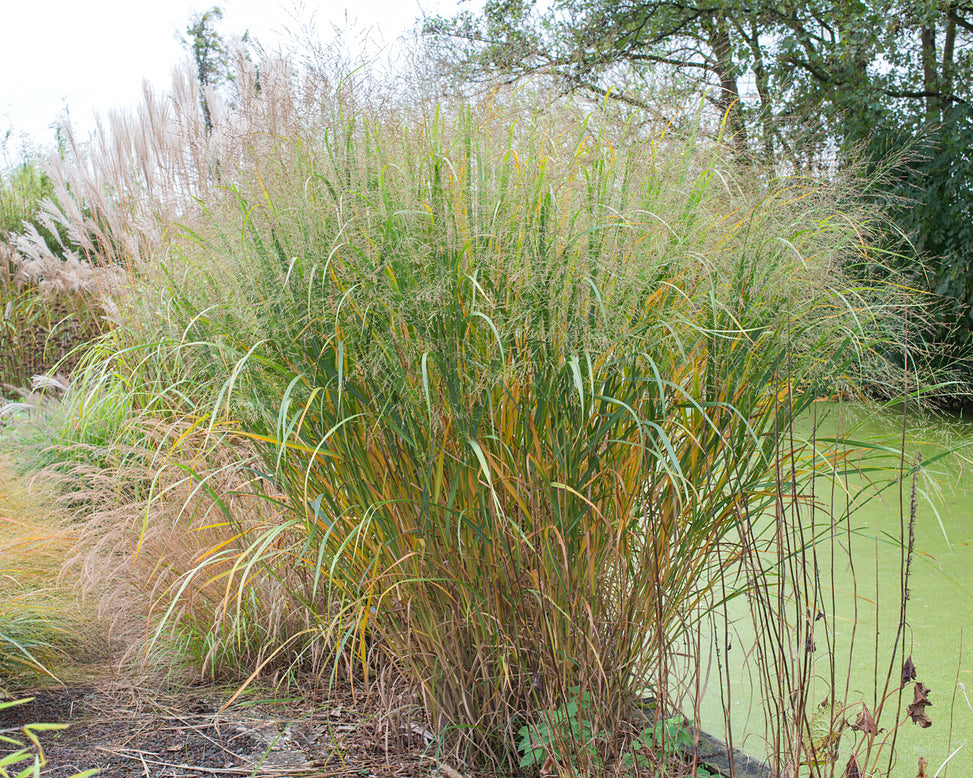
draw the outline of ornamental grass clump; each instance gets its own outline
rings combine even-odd
[[[199,386],[223,385],[209,400],[212,425],[230,423],[261,448],[265,468],[304,543],[291,562],[310,571],[306,601],[336,654],[354,657],[365,674],[380,656],[416,686],[434,733],[465,762],[515,766],[525,727],[546,731],[549,768],[585,770],[623,762],[638,703],[649,689],[663,715],[672,678],[671,647],[732,584],[725,575],[740,558],[740,524],[802,496],[802,486],[836,462],[796,441],[791,424],[823,390],[854,387],[856,365],[873,350],[881,290],[846,284],[841,269],[867,251],[868,214],[853,212],[844,191],[815,182],[763,180],[752,170],[722,164],[719,144],[648,133],[601,112],[576,117],[568,104],[530,111],[499,106],[372,115],[344,110],[337,101],[320,130],[299,136],[255,135],[243,162],[168,259],[166,316],[178,349],[201,352]],[[555,727],[557,710],[588,710],[584,726]]]

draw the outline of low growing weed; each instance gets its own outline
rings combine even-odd
[[[68,728],[67,724],[34,723],[15,728],[0,729],[0,744],[12,749],[4,755],[0,756],[0,778],[39,778],[47,762],[39,736],[43,733],[60,731]],[[0,712],[19,705],[31,702],[33,697],[18,700],[0,701]],[[91,769],[73,774],[69,778],[90,778],[98,773],[98,769]]]
[[[517,747],[521,757],[519,766],[529,770],[544,769],[545,765],[559,765],[573,772],[586,767],[602,771],[605,767],[605,754],[610,752],[613,739],[611,733],[596,729],[593,713],[595,702],[590,694],[575,688],[573,699],[552,711],[541,712],[538,723],[522,726],[519,731]],[[714,774],[700,764],[690,773],[694,746],[693,725],[680,714],[659,720],[638,730],[620,754],[621,766],[637,775],[653,775],[661,771],[666,774],[692,775],[696,778],[708,778]]]

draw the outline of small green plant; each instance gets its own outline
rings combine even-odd
[[[625,755],[624,759],[627,766],[646,768],[649,763],[648,754],[653,752],[661,754],[667,761],[693,746],[693,738],[685,720],[680,716],[674,716],[666,719],[660,719],[651,727],[647,727],[638,734],[633,742],[632,752]]]
[[[593,710],[594,704],[590,693],[579,694],[576,686],[571,692],[575,697],[557,708],[544,714],[539,722],[521,727],[519,731],[518,750],[521,754],[520,767],[530,769],[540,768],[555,754],[571,764],[572,769],[584,764],[600,769],[604,766],[599,747],[610,739],[608,733],[595,729]],[[654,765],[671,763],[675,760],[685,760],[694,747],[693,724],[680,714],[655,722],[639,731],[622,757],[624,767],[642,774]],[[694,778],[709,778],[714,774],[702,765],[697,765],[693,774]],[[566,751],[578,751],[572,758],[564,759]]]
[[[669,763],[676,758],[684,760],[692,754],[695,742],[692,730],[693,723],[679,714],[655,722],[653,726],[644,728],[633,740],[631,751],[622,756],[626,767],[644,770],[659,760],[653,760],[650,755],[661,755],[664,763]],[[702,765],[696,765],[693,774],[694,778],[709,778],[715,774]]]
[[[552,753],[563,750],[566,744],[571,744],[586,753],[588,763],[597,767],[601,767],[601,760],[596,747],[598,741],[605,737],[603,732],[595,732],[591,717],[592,701],[590,693],[586,692],[544,715],[538,723],[522,727],[519,731],[518,749],[522,755],[520,766],[526,768],[540,767]],[[579,691],[576,687],[570,691],[575,695]]]
[[[24,724],[18,728],[0,729],[0,744],[12,746],[13,750],[0,758],[0,778],[39,778],[42,769],[47,762],[39,737],[39,733],[66,729],[68,724],[40,723]],[[23,699],[0,702],[0,711],[31,702],[34,698]],[[75,774],[69,778],[88,778],[97,774],[98,769],[91,769]],[[29,763],[17,772],[10,772],[25,763]]]

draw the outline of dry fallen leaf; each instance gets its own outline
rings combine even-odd
[[[919,757],[918,762],[918,772],[916,778],[926,778],[926,768],[928,764],[927,760],[923,757]]]
[[[860,731],[870,735],[878,735],[878,729],[872,716],[865,705],[862,703],[862,709],[851,729],[856,731]]]
[[[932,704],[928,699],[928,695],[930,691],[925,685],[920,682],[916,682],[914,689],[914,700],[912,704],[908,706],[907,711],[913,722],[918,724],[921,728],[927,728],[932,725],[932,721],[926,713],[925,708]]]

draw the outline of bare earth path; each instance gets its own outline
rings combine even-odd
[[[71,723],[65,733],[41,739],[49,765],[43,775],[65,778],[85,769],[98,768],[101,776],[116,778],[199,778],[203,776],[290,776],[301,777],[352,776],[386,778],[430,775],[434,763],[421,755],[421,743],[415,738],[387,737],[377,719],[361,712],[368,702],[349,693],[314,699],[307,696],[292,702],[249,701],[220,712],[221,696],[213,689],[199,688],[168,695],[118,683],[98,686],[76,686],[36,690],[34,702],[0,713],[0,730],[36,721]]]

